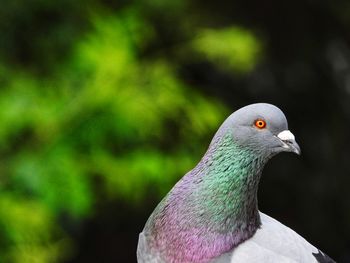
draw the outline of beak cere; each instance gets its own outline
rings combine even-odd
[[[299,146],[295,140],[295,136],[288,130],[285,130],[281,132],[276,136],[282,141],[283,145],[281,146],[291,152],[293,152],[299,155],[300,155],[301,151]]]

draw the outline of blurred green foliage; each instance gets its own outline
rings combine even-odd
[[[261,44],[252,32],[236,26],[223,29],[208,29],[200,31],[198,37],[194,42],[194,47],[205,55],[207,59],[213,62],[223,69],[227,69],[244,73],[252,71],[257,63],[257,61],[261,52]]]
[[[0,26],[4,34],[0,43],[0,54],[3,60],[0,70],[1,91],[0,96],[0,262],[56,262],[69,258],[74,251],[74,243],[63,226],[64,218],[77,223],[94,214],[96,205],[109,200],[122,199],[134,205],[146,198],[147,191],[154,191],[162,195],[174,181],[194,164],[205,149],[202,141],[209,138],[228,112],[223,104],[198,92],[179,78],[175,66],[165,56],[142,56],[145,49],[157,41],[157,31],[138,8],[133,6],[108,10],[92,1],[81,7],[84,3],[64,1],[65,7],[45,1],[32,1],[32,7],[28,9],[15,2],[6,6]],[[221,30],[201,29],[179,48],[191,52],[199,52],[207,58],[238,72],[247,72],[253,68],[261,48],[259,42],[250,31],[236,27]],[[59,19],[46,24],[36,16],[47,10]],[[17,32],[22,27],[33,30],[22,35]],[[44,30],[35,32],[36,25]],[[23,53],[27,56],[23,58],[16,56]],[[155,6],[162,5],[161,1],[156,1]],[[67,47],[67,52],[60,54]]]

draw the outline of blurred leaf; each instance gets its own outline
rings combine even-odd
[[[262,48],[260,42],[254,34],[248,30],[235,26],[218,30],[210,29],[203,29],[193,43],[194,48],[205,55],[209,60],[224,68],[228,68],[241,73],[246,73],[252,70],[258,61]]]
[[[1,239],[3,244],[0,254],[0,258],[1,262],[14,262],[18,263],[27,262],[56,262],[65,255],[62,249],[65,243],[64,239],[55,240],[54,235],[58,230],[54,219],[46,209],[37,202],[23,199],[19,199],[3,192],[0,196],[0,228],[2,235]],[[7,247],[9,249],[3,249]]]

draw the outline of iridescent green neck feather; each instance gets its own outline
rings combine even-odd
[[[158,206],[148,221],[144,230],[150,249],[166,262],[207,262],[219,255],[231,250],[239,244],[252,236],[260,225],[257,198],[258,185],[262,169],[269,158],[262,156],[258,150],[249,150],[236,144],[231,133],[227,132],[226,134],[215,136],[207,152],[197,166],[180,180]]]

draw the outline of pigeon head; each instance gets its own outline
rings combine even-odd
[[[259,153],[259,155],[269,156],[270,157],[281,152],[292,152],[300,155],[300,148],[296,141],[294,136],[288,129],[288,125],[286,117],[280,109],[273,105],[265,103],[258,103],[246,106],[238,110],[228,117],[226,121],[223,123],[222,130],[232,133],[233,139],[236,144],[242,148],[249,149],[250,151]]]

